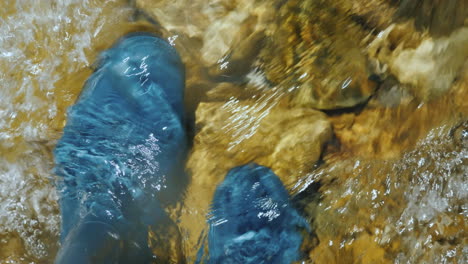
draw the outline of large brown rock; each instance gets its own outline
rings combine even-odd
[[[296,0],[282,2],[277,8],[274,22],[267,31],[268,37],[264,48],[260,54],[259,65],[265,72],[268,80],[287,89],[296,85],[296,103],[320,109],[333,109],[351,107],[364,102],[373,94],[376,84],[368,79],[370,72],[368,72],[366,56],[360,49],[361,42],[369,33],[360,25],[352,20],[350,14],[351,7],[348,3],[340,1],[312,0],[301,1]]]
[[[207,66],[215,63],[223,57],[236,43],[235,39],[239,31],[246,25],[250,23],[250,19],[262,10],[253,8],[258,5],[254,1],[240,0],[233,1],[229,0],[197,1],[187,0],[178,0],[174,1],[164,0],[155,1],[151,0],[135,0],[136,7],[142,10],[161,25],[165,29],[175,36],[183,36],[201,42],[198,51],[202,60]]]
[[[187,166],[195,172],[204,170],[199,165],[205,166],[208,173],[215,170],[221,165],[215,164],[209,165],[199,160],[201,153],[215,153],[218,158],[227,158],[237,166],[252,161],[271,168],[286,182],[293,182],[294,178],[311,167],[319,159],[323,145],[331,138],[331,127],[324,114],[315,110],[304,108],[288,108],[279,105],[275,106],[275,101],[268,105],[260,99],[259,101],[239,101],[234,99],[225,103],[217,102],[200,104],[196,112],[197,124],[201,128],[195,139],[194,149]],[[226,164],[225,172],[232,167]],[[194,181],[201,180],[194,175]]]
[[[413,20],[417,29],[422,31],[427,30],[433,35],[438,36],[448,35],[457,29],[464,26],[468,26],[468,2],[465,0],[402,0],[397,3],[398,9],[396,16],[400,18],[405,18]]]
[[[259,68],[273,86],[281,87],[294,98],[293,103],[297,105],[329,110],[350,107],[366,102],[376,89],[376,83],[368,79],[371,74],[392,75],[401,83],[407,85],[411,93],[421,100],[427,100],[446,92],[459,75],[462,67],[468,56],[468,42],[462,0],[446,1],[406,1],[376,0],[330,1],[326,0],[256,1],[236,0],[193,1],[183,0],[172,2],[165,0],[154,1],[136,0],[136,5],[147,13],[179,40],[181,54],[189,64],[210,68],[208,76],[226,78],[243,76],[255,67]],[[403,24],[394,24],[395,17],[413,17],[416,21],[416,27],[422,26],[444,34],[430,34],[417,32],[410,22]],[[188,86],[192,86],[194,78],[197,87],[206,87],[211,85],[199,79],[204,79],[203,72],[189,69]]]
[[[366,55],[362,50],[373,31],[372,24],[384,28],[389,25],[369,13],[381,2],[386,17],[391,17],[393,11],[385,1],[374,1],[363,8],[359,8],[361,1],[357,0],[351,3],[344,1],[311,0],[301,1],[248,1],[244,0],[232,1],[221,0],[213,1],[197,1],[179,0],[174,2],[165,0],[156,1],[136,0],[137,6],[146,12],[174,36],[178,36],[179,42],[184,48],[190,46],[191,57],[195,52],[201,60],[197,63],[209,68],[211,77],[236,77],[244,75],[256,67],[263,71],[270,83],[292,93],[295,97],[294,104],[321,109],[333,109],[351,107],[365,102],[373,93],[377,85],[368,78],[371,73],[368,68]]]
[[[370,44],[368,49],[369,57],[375,66],[375,70],[378,74],[395,76],[399,82],[408,86],[408,90],[419,99],[423,101],[427,101],[440,96],[449,90],[453,85],[464,73],[464,66],[468,60],[468,27],[463,27],[456,30],[450,35],[441,37],[433,37],[428,34],[423,34],[416,32],[411,23],[406,23],[402,24],[393,24],[385,30],[381,32],[377,38]]]

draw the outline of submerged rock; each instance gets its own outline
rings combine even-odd
[[[439,36],[450,35],[455,30],[464,26],[468,26],[467,20],[468,14],[468,4],[466,0],[446,0],[442,1],[432,0],[402,0],[398,2],[398,9],[396,16],[400,18],[405,18],[414,19],[414,24],[418,30],[428,30],[432,35]]]
[[[282,264],[291,263],[300,259],[300,249],[302,242],[302,237],[299,229],[308,230],[308,224],[290,204],[288,193],[280,180],[270,169],[254,164],[243,165],[229,171],[224,180],[217,188],[213,200],[211,215],[209,219],[210,227],[208,238],[208,252],[207,263],[244,263],[248,264],[267,263],[275,263]]]
[[[468,59],[468,27],[463,27],[444,37],[432,37],[426,34],[418,34],[410,24],[395,24],[382,31],[379,35],[369,46],[368,50],[369,56],[374,64],[378,74],[395,76],[399,82],[408,86],[408,90],[420,100],[427,101],[436,98],[445,93],[450,89],[457,80],[461,78],[466,63]]]
[[[447,90],[457,78],[466,58],[466,13],[460,0],[448,1],[401,1],[381,0],[363,1],[359,0],[349,1],[308,0],[304,1],[231,1],[219,0],[206,2],[181,0],[171,5],[166,1],[156,1],[136,0],[136,6],[146,12],[179,39],[181,46],[190,46],[190,62],[195,58],[199,59],[198,65],[209,68],[208,75],[222,81],[238,81],[254,68],[263,72],[270,85],[283,89],[292,96],[296,105],[328,110],[351,107],[367,102],[368,98],[375,93],[377,83],[368,79],[370,75],[386,71],[397,78],[399,82],[411,88],[410,93],[423,100],[439,95]],[[415,17],[417,26],[444,33],[429,36],[404,27],[408,33],[401,33],[402,27],[393,23],[397,17]],[[389,31],[393,32],[390,40],[381,41],[389,36]],[[210,85],[196,80],[205,87]],[[193,73],[200,79],[200,72]],[[406,34],[410,39],[400,38]],[[186,19],[178,19],[182,14]],[[368,50],[367,45],[372,42]]]
[[[184,77],[183,66],[176,51],[164,40],[148,34],[133,34],[122,39],[110,49],[102,53],[96,70],[87,82],[76,104],[69,109],[67,123],[62,137],[55,148],[56,173],[60,178],[58,185],[62,218],[62,246],[57,258],[57,263],[87,263],[92,260],[98,263],[113,263],[117,261],[124,263],[147,263],[151,257],[147,244],[148,238],[147,233],[148,227],[167,217],[161,207],[177,200],[184,187],[185,175],[183,170],[187,143],[184,129],[183,102]]]
[[[197,125],[200,129],[195,138],[194,149],[187,166],[197,174],[203,174],[194,177],[193,181],[209,184],[214,179],[205,178],[226,173],[230,168],[252,161],[271,168],[286,183],[294,182],[297,177],[311,169],[320,156],[325,143],[331,139],[332,132],[330,124],[323,113],[309,108],[287,108],[274,100],[281,100],[273,94],[266,93],[263,97],[252,100],[241,101],[233,99],[225,103],[213,102],[200,104],[196,112],[197,120]],[[217,164],[205,162],[206,155],[215,156],[221,161]],[[229,161],[223,162],[226,158]]]
[[[299,92],[295,93],[296,103],[320,109],[332,109],[350,107],[365,102],[374,91],[376,84],[368,79],[369,74],[365,54],[361,52],[361,41],[372,31],[365,24],[351,19],[351,5],[347,3],[320,0],[316,1],[226,1],[222,0],[205,2],[201,1],[178,1],[174,4],[166,1],[154,1],[138,0],[136,5],[146,12],[174,35],[187,37],[199,46],[193,50],[201,58],[201,63],[210,68],[210,73],[213,77],[225,80],[229,77],[236,79],[257,67],[264,71],[269,82],[275,86],[283,87],[285,93],[293,86],[299,86]],[[178,19],[182,14],[186,19]]]
[[[454,89],[443,96],[426,103],[421,103],[414,99],[408,102],[403,102],[398,106],[389,106],[374,102],[374,106],[364,109],[358,114],[353,113],[334,116],[330,117],[334,133],[337,139],[340,143],[340,147],[346,155],[343,159],[355,156],[365,157],[369,159],[384,159],[397,158],[413,147],[416,142],[428,134],[431,128],[460,122],[460,118],[468,115],[468,109],[466,101],[467,95],[466,83],[462,84],[457,84]]]
[[[446,109],[449,101],[427,107],[438,110],[445,119],[442,125],[431,126],[419,140],[414,138],[412,148],[404,150],[399,157],[382,158],[362,153],[343,152],[341,157],[334,155],[324,156],[325,164],[312,173],[303,183],[307,183],[319,180],[322,184],[320,191],[322,195],[319,205],[314,208],[314,229],[320,242],[310,253],[310,258],[319,263],[394,263],[398,261],[405,263],[422,263],[465,262],[466,234],[466,226],[462,212],[468,196],[466,185],[467,166],[466,159],[468,149],[454,139],[457,129],[462,126],[459,121],[466,121],[468,109],[465,104],[463,113],[457,117]],[[411,118],[409,126],[414,129],[416,120],[427,121],[423,119]],[[430,112],[428,119],[435,118],[440,120],[439,113]],[[382,128],[390,131],[381,136],[385,141],[393,129],[387,127]],[[402,126],[396,119],[394,126]],[[447,116],[457,119],[452,121],[447,120]],[[398,140],[393,140],[391,144],[398,144]],[[421,123],[416,128],[421,131]],[[367,131],[355,135],[364,135]],[[455,109],[460,113],[460,108]]]
[[[260,54],[259,65],[265,72],[268,80],[283,87],[300,86],[296,95],[296,102],[301,105],[305,105],[320,109],[333,109],[351,107],[364,102],[373,94],[376,84],[368,79],[370,72],[368,71],[366,57],[360,50],[360,43],[368,33],[350,18],[349,13],[350,9],[347,3],[319,0],[308,0],[304,1],[294,0],[292,1],[285,1],[278,5],[273,25],[268,32],[268,41]]]
[[[258,4],[253,1],[243,0],[234,1],[228,0],[200,1],[182,0],[173,1],[163,0],[157,1],[139,0],[135,0],[136,7],[142,10],[159,23],[162,27],[178,37],[182,35],[193,40],[201,41],[197,51],[202,59],[202,63],[209,65],[215,63],[223,57],[231,48],[236,42],[235,38],[237,34],[249,21],[255,10],[252,8]]]

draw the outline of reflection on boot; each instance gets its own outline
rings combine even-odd
[[[62,246],[55,263],[149,263],[153,257],[148,247],[148,226],[168,218],[163,208],[179,200],[187,183],[184,165],[187,149],[187,142],[184,124],[183,94],[184,90],[184,74],[183,65],[175,49],[165,41],[153,35],[138,33],[124,37],[111,48],[100,55],[96,70],[88,80],[76,104],[69,109],[67,124],[54,152],[56,165],[55,172],[59,177],[58,186],[62,218]]]
[[[291,263],[300,259],[300,248],[303,240],[301,230],[308,232],[309,227],[307,222],[291,205],[287,191],[278,177],[268,168],[254,164],[249,164],[232,169],[227,175],[224,181],[218,186],[213,199],[211,215],[208,220],[210,225],[208,236],[208,256],[202,257],[203,247],[199,253],[199,262],[218,263],[282,263]]]

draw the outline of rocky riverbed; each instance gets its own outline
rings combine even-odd
[[[0,263],[49,263],[56,253],[60,222],[52,170],[52,151],[65,123],[67,108],[74,103],[85,81],[92,71],[96,56],[126,33],[142,30],[156,32],[176,46],[186,66],[186,106],[189,118],[188,128],[193,137],[192,149],[186,165],[191,180],[183,201],[169,211],[183,240],[169,238],[165,249],[158,246],[157,230],[150,230],[152,246],[157,254],[169,261],[194,260],[207,232],[206,218],[215,189],[229,169],[252,161],[272,169],[288,189],[297,208],[309,222],[314,232],[305,239],[303,249],[305,263],[463,263],[468,261],[467,221],[468,179],[468,27],[465,1],[413,1],[372,0],[326,1],[267,1],[187,0],[81,1],[71,0],[46,2],[19,0],[7,2],[0,10],[0,77],[2,81],[0,115]]]

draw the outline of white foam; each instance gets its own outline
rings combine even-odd
[[[57,103],[67,98],[56,98],[54,94],[57,89],[67,89],[67,87],[57,87],[57,81],[88,66],[94,58],[89,58],[88,51],[94,47],[93,39],[103,30],[114,30],[115,21],[127,21],[130,9],[124,6],[128,3],[123,0],[65,0],[51,1],[17,0],[3,2],[0,11],[0,78],[1,82],[0,97],[0,153],[11,154],[13,158],[0,157],[0,235],[4,237],[17,236],[21,238],[27,252],[21,252],[30,259],[41,261],[49,258],[51,244],[57,241],[60,224],[60,219],[57,207],[57,195],[53,186],[52,165],[50,150],[53,143],[51,127],[47,123],[57,116]],[[31,118],[33,113],[44,113],[45,121]],[[22,260],[10,258],[1,262],[15,263]]]

